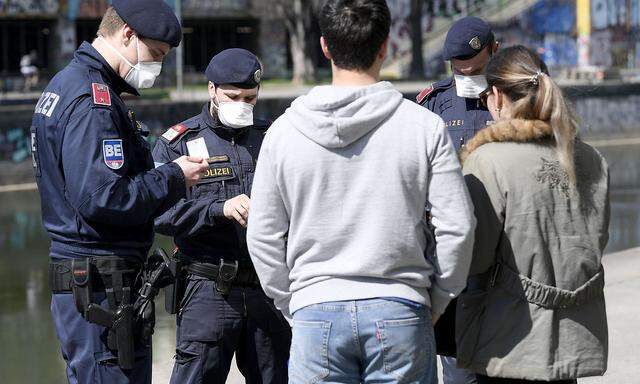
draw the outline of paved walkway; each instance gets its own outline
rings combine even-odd
[[[609,335],[609,360],[607,373],[602,377],[579,380],[579,384],[640,384],[640,247],[630,250],[605,256],[603,263],[605,267],[605,278],[606,282],[605,293],[607,304]]]
[[[605,292],[607,303],[609,330],[610,353],[609,358],[609,369],[604,377],[591,378],[579,380],[579,384],[640,384],[640,247],[626,251],[607,255],[603,260],[606,273],[606,285]],[[164,353],[165,359],[154,360],[154,384],[161,384],[168,383],[172,365],[172,361],[165,358],[169,355]],[[167,350],[173,349],[172,341],[174,336],[157,334],[154,338],[157,347]],[[234,363],[232,372],[227,380],[227,384],[243,384],[244,380],[237,370]]]

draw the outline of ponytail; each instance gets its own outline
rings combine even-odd
[[[534,107],[534,114],[541,120],[548,121],[553,129],[554,136],[556,143],[556,149],[560,164],[567,174],[569,179],[574,186],[576,183],[576,175],[574,159],[574,151],[575,139],[577,132],[577,121],[574,115],[569,108],[559,87],[547,74],[541,74],[537,95],[537,101]]]
[[[496,54],[487,67],[487,80],[490,86],[495,86],[513,101],[511,119],[540,120],[549,124],[553,130],[558,158],[561,166],[565,171],[572,184],[576,185],[576,175],[574,157],[574,146],[577,133],[577,119],[567,104],[561,90],[548,74],[548,70],[545,64],[536,53],[523,46],[519,45],[503,49]]]

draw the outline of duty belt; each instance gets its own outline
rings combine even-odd
[[[124,370],[132,369],[135,362],[134,355],[136,343],[141,346],[149,346],[155,323],[155,313],[154,300],[160,288],[168,286],[174,278],[175,267],[164,251],[160,249],[146,259],[144,264],[136,259],[106,256],[51,261],[49,269],[49,277],[50,287],[53,293],[72,292],[76,308],[86,321],[108,328],[107,345],[110,350],[117,351],[118,357],[118,365]],[[93,291],[105,293],[109,308],[105,309],[100,304],[101,298],[94,298]]]
[[[59,293],[72,292],[76,308],[86,321],[108,328],[107,344],[108,348],[118,352],[118,365],[125,370],[133,368],[135,344],[134,336],[136,325],[141,317],[136,315],[137,309],[146,310],[147,306],[141,301],[137,307],[133,302],[136,288],[141,282],[140,278],[144,265],[139,261],[113,256],[101,256],[52,261],[49,268],[49,284],[53,293]],[[102,308],[93,295],[94,291],[104,292],[108,301],[109,309]]]
[[[259,285],[259,281],[257,275],[253,269],[244,270],[239,268],[236,263],[223,262],[219,265],[208,263],[193,262],[187,266],[187,271],[192,274],[214,281],[220,279],[231,281],[234,285],[245,286]]]
[[[207,262],[196,261],[181,253],[178,253],[179,258],[184,262],[186,271],[191,274],[216,282],[216,288],[221,294],[225,295],[229,293],[232,286],[249,287],[260,287],[260,282],[253,266],[250,262],[245,262],[231,261],[220,259],[218,264]]]
[[[141,262],[114,256],[101,256],[99,257],[90,257],[86,260],[88,263],[88,272],[92,274],[91,287],[94,292],[105,292],[105,286],[133,286],[138,275],[143,265]],[[65,293],[72,292],[72,282],[74,278],[73,271],[73,266],[74,260],[85,261],[82,259],[65,259],[59,260],[51,261],[49,265],[49,287],[53,293]],[[79,274],[84,272],[75,271]]]

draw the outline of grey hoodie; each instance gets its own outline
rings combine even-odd
[[[298,309],[315,303],[383,297],[397,297],[432,306],[432,311],[442,313],[448,302],[464,288],[470,264],[475,223],[472,206],[461,173],[460,166],[442,120],[431,112],[405,99],[387,81],[364,87],[319,86],[294,101],[289,109],[269,129],[262,146],[253,183],[247,240],[252,260],[266,294],[274,299],[275,305],[288,317]],[[425,210],[427,202],[431,207],[436,239],[436,255],[424,256],[427,244]]]

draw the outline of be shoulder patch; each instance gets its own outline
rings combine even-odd
[[[181,124],[171,127],[161,136],[170,143],[174,141],[186,132],[188,129],[185,125]]]
[[[109,89],[106,85],[98,83],[92,83],[92,89],[93,103],[96,105],[111,106],[111,101]]]
[[[117,170],[121,168],[124,164],[125,159],[122,142],[122,139],[110,139],[108,140],[103,140],[103,156],[104,162],[109,169]]]
[[[432,85],[419,92],[421,93],[417,96],[416,101],[420,104],[422,104],[427,97],[432,93],[434,89],[433,85]]]

